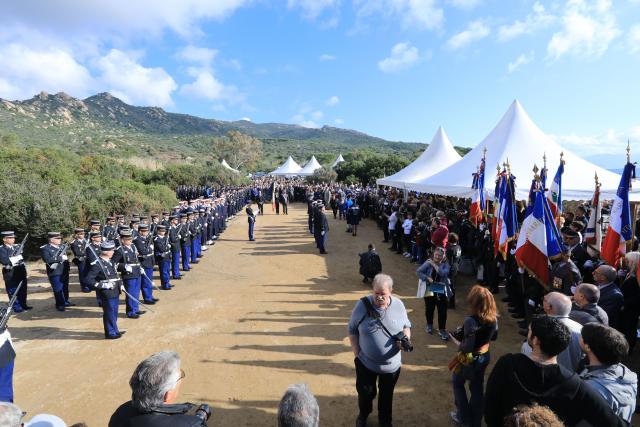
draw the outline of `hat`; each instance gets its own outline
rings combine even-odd
[[[15,237],[15,232],[13,231],[2,231],[0,234],[3,237],[1,238],[6,238]]]
[[[151,214],[150,217],[153,218],[157,218],[160,216],[157,214]]]
[[[104,240],[100,245],[100,249],[103,251],[107,251],[114,250],[115,246],[115,244],[113,241],[109,240]]]
[[[132,238],[132,234],[131,230],[127,229],[128,230],[122,230],[120,233],[120,238]]]
[[[142,215],[138,218],[141,220],[146,219],[148,219],[148,216],[146,215]]]
[[[85,233],[85,232],[84,228],[76,228],[75,227],[74,232],[77,234],[81,233]]]
[[[170,220],[175,219],[179,218],[178,217],[177,215],[170,215],[169,218]]]
[[[49,232],[48,231],[47,236],[49,239],[54,238],[61,238],[62,236],[60,232],[57,232],[53,231],[55,232]]]
[[[115,217],[113,216],[108,216],[107,218],[106,216],[106,221],[114,221],[115,219]]]
[[[158,226],[157,224],[156,230],[158,231],[163,230],[161,231],[166,231],[166,226],[161,224],[159,224]]]
[[[100,225],[100,221],[98,220],[93,219],[89,221],[89,224],[93,226],[94,225]]]
[[[125,217],[123,216],[125,215],[120,214],[116,215],[117,220],[118,219],[121,219]]]
[[[26,427],[62,427],[67,426],[62,419],[56,416],[48,414],[38,414],[29,421],[23,424]]]
[[[200,214],[201,213],[205,213],[205,209],[204,208],[200,208],[202,209],[199,209]]]
[[[132,224],[136,224],[140,223],[140,220],[137,218],[132,218],[130,222]]]
[[[142,231],[148,230],[149,228],[148,224],[143,223],[139,225],[139,230]]]
[[[93,231],[89,232],[89,238],[92,239],[95,237],[102,237],[101,233],[97,231]]]
[[[164,216],[170,215],[171,214],[167,211],[163,211],[162,214]]]
[[[186,216],[188,215],[184,213],[180,213],[179,216],[180,219],[188,217]]]

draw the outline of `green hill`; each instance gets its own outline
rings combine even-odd
[[[426,148],[425,144],[388,141],[356,131],[326,126],[317,129],[287,124],[267,123],[259,124],[248,121],[223,121],[167,112],[158,107],[140,107],[129,105],[108,93],[102,93],[80,100],[63,93],[53,95],[43,92],[30,99],[22,101],[9,101],[0,99],[0,135],[4,144],[42,148],[55,146],[81,154],[104,154],[122,158],[149,158],[150,155],[162,162],[185,161],[212,157],[211,138],[225,136],[229,131],[236,130],[262,140],[264,156],[260,168],[267,170],[280,162],[290,154],[302,163],[313,154],[322,162],[329,163],[339,152],[346,153],[361,150],[369,150],[382,153],[394,153],[412,160]],[[459,149],[463,153],[469,150]]]

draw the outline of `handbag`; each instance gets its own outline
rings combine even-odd
[[[416,297],[420,298],[424,298],[427,291],[427,288],[426,281],[420,280],[419,278],[418,285],[417,293]]]

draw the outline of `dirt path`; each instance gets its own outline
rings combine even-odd
[[[330,220],[329,255],[319,256],[307,227],[306,206],[298,204],[291,207],[289,216],[267,215],[257,218],[255,243],[247,241],[245,216],[238,216],[220,240],[172,291],[155,292],[161,300],[155,307],[156,313],[147,313],[138,320],[126,319],[121,306],[119,327],[128,333],[119,341],[103,340],[101,314],[92,295],[82,294],[72,277],[72,301],[79,304],[64,313],[55,312],[48,284],[29,285],[35,310],[14,317],[10,323],[18,355],[14,377],[16,402],[31,415],[43,412],[57,414],[70,424],[84,420],[89,426],[105,426],[112,410],[131,397],[128,380],[138,362],[155,351],[172,348],[180,353],[186,378],[182,386],[181,400],[208,403],[214,407],[213,426],[273,426],[279,398],[290,383],[306,382],[320,402],[322,426],[351,426],[357,413],[353,359],[346,337],[346,325],[355,301],[370,290],[357,273],[357,255],[370,242],[378,244],[385,272],[393,276],[397,292],[410,311],[416,350],[403,356],[404,365],[395,393],[394,426],[449,426],[448,413],[453,407],[449,373],[446,366],[455,349],[424,332],[423,302],[414,298],[417,281],[414,265],[387,250],[373,221],[362,222],[358,238],[344,232],[344,222]],[[494,361],[503,352],[517,350],[519,338],[514,331],[514,323],[509,319],[502,323],[500,340],[491,348]],[[449,313],[449,330],[461,323],[464,306]]]

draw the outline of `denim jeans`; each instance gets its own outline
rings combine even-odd
[[[480,427],[483,413],[483,393],[484,373],[490,361],[490,353],[488,352],[478,356],[472,363],[470,367],[471,379],[467,379],[464,377],[455,373],[452,374],[453,391],[456,409],[461,422],[472,427]],[[467,396],[465,385],[467,381],[469,382],[470,400]]]

